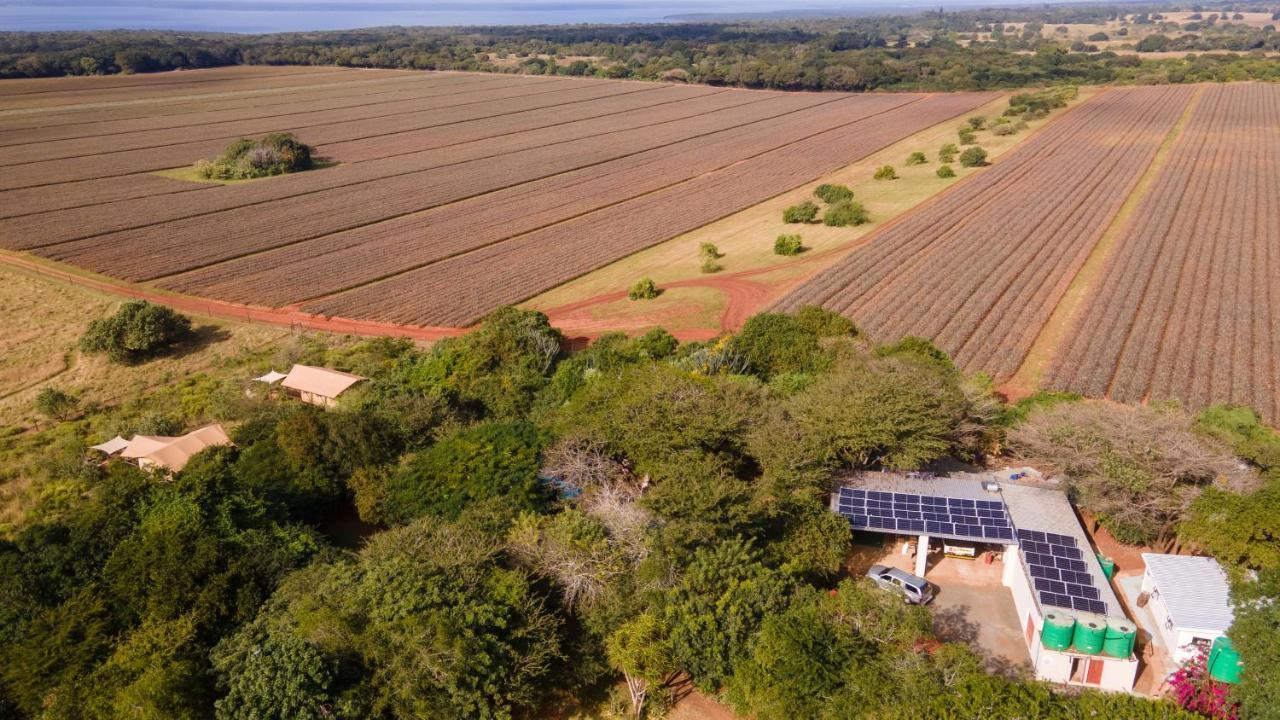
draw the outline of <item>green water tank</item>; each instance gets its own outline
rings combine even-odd
[[[1107,618],[1103,652],[1110,656],[1120,658],[1128,658],[1132,653],[1136,636],[1136,625],[1123,618]]]
[[[1106,621],[1103,617],[1091,614],[1081,614],[1077,619],[1072,644],[1078,653],[1093,655],[1098,654],[1102,650],[1105,638],[1107,625]]]
[[[1053,650],[1066,650],[1071,644],[1076,622],[1072,616],[1059,611],[1050,611],[1045,613],[1041,636],[1043,646]]]
[[[1225,636],[1220,636],[1213,642],[1208,662],[1209,675],[1216,680],[1229,683],[1239,683],[1241,678],[1242,663],[1229,638]]]
[[[1097,554],[1097,558],[1107,579],[1109,580],[1113,578],[1116,568],[1114,560],[1099,553]]]

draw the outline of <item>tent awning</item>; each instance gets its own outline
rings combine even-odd
[[[255,381],[263,382],[269,384],[274,384],[284,379],[288,375],[272,370],[271,371],[259,377],[254,378]]]
[[[129,441],[118,435],[117,436],[101,444],[90,446],[90,449],[97,450],[109,456],[120,452],[129,446]]]

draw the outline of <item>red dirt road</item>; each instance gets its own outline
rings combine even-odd
[[[315,330],[363,336],[404,337],[420,340],[438,340],[465,334],[468,330],[459,328],[409,326],[308,314],[293,308],[273,309],[157,292],[139,286],[60,271],[46,264],[10,253],[0,253],[0,263],[29,272],[112,295],[143,300],[168,306],[179,311],[232,320],[243,320]]]

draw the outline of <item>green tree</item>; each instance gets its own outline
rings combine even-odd
[[[655,298],[662,292],[653,280],[648,278],[643,278],[632,285],[628,292],[628,298],[631,300],[646,300]]]
[[[789,256],[797,255],[804,250],[801,237],[799,234],[781,234],[775,240],[774,249],[774,253],[778,255]]]
[[[952,143],[947,143],[942,145],[939,151],[939,162],[946,163],[954,162],[959,150],[956,144]]]
[[[833,204],[853,199],[854,195],[852,190],[845,185],[833,184],[821,184],[814,191],[815,196],[828,204]]]
[[[386,480],[385,503],[378,514],[380,520],[403,524],[420,517],[455,519],[470,505],[491,498],[501,498],[515,510],[536,510],[544,501],[544,492],[538,480],[539,458],[546,439],[535,426],[526,422],[497,422],[477,426],[451,435],[425,450],[410,456]]]
[[[904,163],[908,166],[920,165],[925,164],[928,162],[925,152],[917,151],[911,153]]]
[[[154,356],[189,338],[191,334],[191,324],[189,319],[165,306],[153,305],[145,301],[131,301],[121,305],[113,316],[92,321],[80,341],[80,347],[86,352],[96,354],[106,354],[109,359],[116,362],[138,362]]]
[[[967,148],[960,154],[959,161],[963,167],[980,167],[987,164],[987,152],[982,148],[977,146]]]
[[[882,165],[875,171],[873,176],[875,180],[894,180],[898,177],[894,168],[890,165]]]
[[[781,374],[811,372],[824,366],[829,360],[820,347],[818,333],[811,327],[802,324],[796,316],[776,313],[760,313],[750,317],[733,339],[733,348],[744,356],[753,372],[766,380]]]
[[[261,624],[254,624],[219,645],[213,655],[213,666],[225,687],[216,705],[216,717],[220,720],[233,720],[250,717],[265,720],[322,720],[333,717],[331,710],[334,700],[330,691],[335,679],[332,664],[316,646],[287,631],[272,631]]]
[[[976,143],[976,133],[970,128],[966,126],[961,128],[958,132],[958,140],[961,145],[971,145]]]
[[[35,399],[35,406],[38,412],[52,419],[59,420],[67,420],[74,416],[78,407],[78,399],[62,391],[52,387],[44,387],[37,395]]]
[[[610,636],[607,643],[607,651],[610,663],[614,668],[623,674],[627,684],[634,717],[641,717],[652,686],[661,685],[676,669],[667,637],[667,629],[661,619],[654,613],[644,613],[626,623]]]
[[[764,618],[784,609],[790,584],[782,574],[768,568],[761,561],[761,554],[740,537],[723,542],[712,549],[699,549],[680,581],[668,594],[665,603],[665,614],[673,656],[682,668],[688,671],[698,685],[709,691],[716,691],[731,677],[735,663],[746,656],[748,643]]]
[[[1275,720],[1280,717],[1280,629],[1280,571],[1275,568],[1259,571],[1256,581],[1239,578],[1232,584],[1232,600],[1234,608],[1234,621],[1229,633],[1234,648],[1239,652],[1244,668],[1241,683],[1232,689],[1230,698],[1240,704],[1240,717],[1246,720]]]
[[[870,216],[862,203],[852,200],[840,202],[829,207],[823,215],[823,223],[828,226],[840,227],[861,225],[870,221]]]
[[[950,165],[942,165],[936,169],[936,176],[943,179],[955,178],[956,174]]]
[[[787,207],[783,213],[783,221],[788,224],[803,223],[811,223],[816,221],[819,213],[820,209],[816,204],[810,201],[805,201],[799,204]]]

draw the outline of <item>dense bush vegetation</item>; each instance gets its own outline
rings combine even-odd
[[[870,221],[870,215],[861,202],[854,200],[845,200],[832,205],[824,212],[822,220],[824,225],[838,227],[862,225]]]
[[[803,249],[801,236],[797,234],[781,234],[775,239],[774,248],[774,253],[778,255],[789,256],[798,255]]]
[[[0,711],[17,718],[508,718],[533,716],[620,688],[620,705],[661,709],[676,673],[761,719],[841,716],[899,718],[997,717],[1190,719],[1169,705],[1128,696],[1057,692],[1044,685],[989,675],[972,649],[936,639],[929,614],[840,571],[851,543],[847,523],[825,507],[831,474],[854,468],[918,469],[943,460],[984,461],[1007,443],[1020,455],[1065,472],[1081,505],[1125,539],[1187,543],[1261,575],[1237,589],[1242,599],[1276,597],[1275,472],[1280,440],[1248,410],[1221,407],[1195,418],[1172,408],[1130,408],[1048,393],[1005,407],[982,379],[965,377],[937,347],[916,337],[876,346],[845,318],[818,308],[752,316],[734,336],[683,345],[660,329],[635,338],[609,334],[571,355],[543,315],[505,307],[468,334],[420,350],[407,341],[376,340],[300,346],[291,358],[356,371],[371,379],[330,411],[243,392],[255,368],[190,379],[115,409],[83,402],[82,416],[36,431],[28,460],[64,491],[44,496],[0,543]],[[229,425],[236,446],[208,449],[167,482],[121,462],[85,463],[85,444],[147,428],[174,432],[216,419]],[[1274,601],[1240,607],[1237,641],[1249,669],[1238,693],[1243,717],[1267,719],[1280,678]],[[367,523],[349,538],[352,510]]]
[[[827,204],[833,204],[844,201],[853,199],[854,195],[852,190],[845,185],[831,184],[821,184],[814,190],[814,195]]]
[[[788,224],[805,223],[810,223],[815,222],[819,214],[820,210],[818,205],[810,201],[804,201],[802,203],[785,208],[783,214],[783,221]]]
[[[313,167],[312,149],[288,133],[273,133],[256,140],[242,138],[229,145],[218,158],[211,161],[201,159],[195,163],[195,172],[199,177],[219,180],[251,179],[302,171]]]
[[[987,164],[987,154],[986,150],[978,146],[974,146],[965,149],[959,156],[959,162],[964,167],[980,167]]]
[[[151,304],[145,301],[132,301],[122,304],[113,316],[92,321],[80,341],[80,347],[86,352],[94,354],[104,354],[113,362],[139,362],[171,349],[177,344],[190,338],[192,333],[190,319],[164,306]]]
[[[643,278],[632,285],[628,292],[628,298],[632,300],[640,300],[656,298],[661,292],[661,291],[653,280],[648,278]]]

